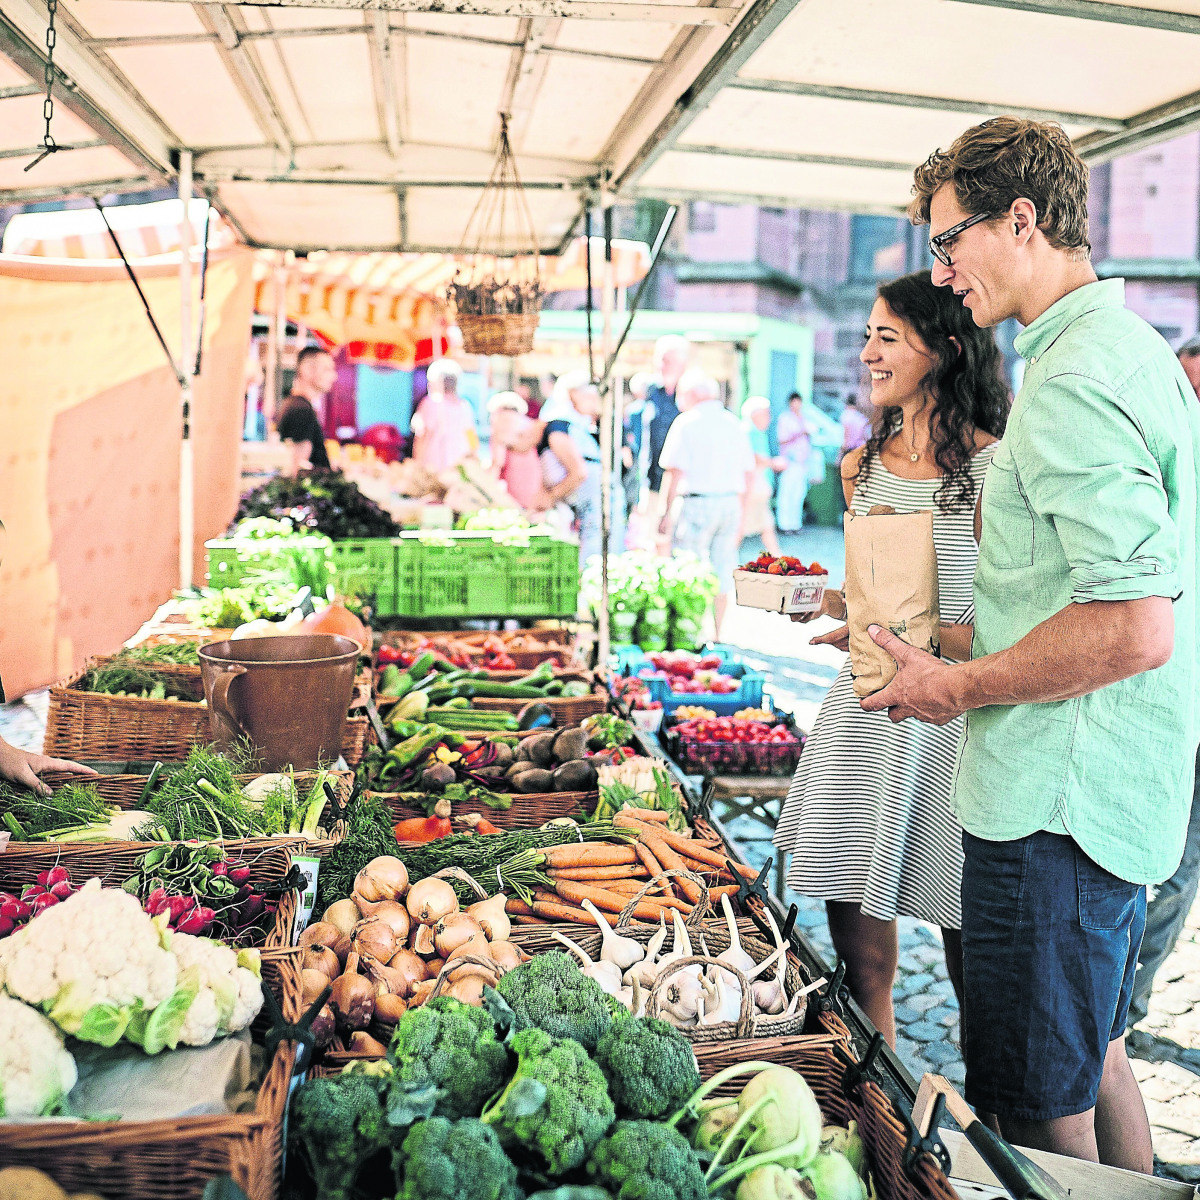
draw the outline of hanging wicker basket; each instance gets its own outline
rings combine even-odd
[[[515,356],[532,350],[542,302],[541,262],[536,230],[516,165],[508,133],[508,114],[501,114],[500,145],[490,178],[469,220],[461,242],[467,258],[447,287],[447,301],[454,309],[464,348],[466,354]]]

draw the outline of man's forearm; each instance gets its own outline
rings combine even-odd
[[[954,666],[952,686],[962,712],[987,706],[1053,702],[1076,698],[1164,664],[1170,657],[1173,645],[1173,613],[1171,601],[1157,596],[1144,599],[1116,602],[1072,603],[1038,626],[1009,649]]]

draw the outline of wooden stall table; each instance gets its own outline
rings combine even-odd
[[[757,775],[716,775],[708,779],[712,789],[712,800],[720,802],[723,811],[721,820],[726,824],[739,817],[746,817],[764,826],[768,832],[762,837],[738,837],[742,844],[771,844],[791,782],[791,776]],[[775,848],[775,893],[782,903],[786,890],[786,854],[784,850]]]

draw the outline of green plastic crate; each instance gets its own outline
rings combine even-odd
[[[452,533],[453,544],[420,541],[419,535],[403,535],[397,540],[396,615],[407,617],[567,616],[575,613],[578,591],[578,546],[544,535],[531,535],[528,547],[493,542],[490,533]]]

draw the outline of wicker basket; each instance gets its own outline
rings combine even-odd
[[[816,1096],[826,1123],[844,1125],[855,1120],[868,1151],[880,1200],[958,1200],[957,1194],[931,1155],[922,1155],[913,1166],[912,1176],[905,1172],[906,1135],[903,1123],[879,1085],[867,1080],[850,1086],[856,1063],[847,1040],[833,1034],[760,1038],[751,1047],[739,1042],[711,1043],[694,1047],[701,1076],[705,1081],[724,1069],[751,1058],[785,1065],[803,1074]],[[730,1080],[716,1089],[714,1095],[737,1096],[748,1081],[749,1075]]]
[[[274,1053],[252,1112],[215,1116],[174,1118],[158,1121],[79,1122],[56,1120],[6,1124],[0,1147],[0,1166],[29,1166],[43,1170],[69,1191],[87,1191],[128,1200],[199,1200],[208,1179],[228,1173],[251,1200],[277,1200],[281,1179],[283,1123],[293,1070],[295,1046],[282,1042]],[[302,1014],[299,951],[264,958],[264,979],[280,996],[284,1018],[294,1022]]]
[[[212,742],[207,707],[201,702],[149,700],[82,691],[78,685],[85,673],[79,672],[63,683],[51,688],[43,750],[48,756],[87,761],[176,761],[185,759],[192,746]],[[371,736],[368,716],[348,716],[343,732],[342,755],[352,768],[362,761]],[[197,678],[195,693],[200,701],[204,691]]]
[[[506,314],[470,314],[459,311],[455,321],[461,331],[464,354],[495,355],[512,357],[531,352],[541,312]]]
[[[608,697],[603,691],[595,691],[584,697],[570,697],[550,696],[541,701],[549,707],[559,728],[578,724],[588,717],[606,711]],[[540,702],[535,700],[478,697],[471,700],[471,705],[481,710],[506,711],[517,714],[528,704]]]
[[[101,842],[103,843],[53,846],[13,844],[0,856],[0,890],[17,893],[26,886],[35,883],[40,872],[57,865],[65,867],[76,884],[97,876],[105,886],[119,887],[136,872],[138,862],[148,851],[170,843]],[[238,839],[222,843],[229,854],[243,860],[251,869],[250,882],[257,884],[276,882],[288,873],[297,842],[282,842],[278,839]],[[293,890],[280,899],[274,922],[259,945],[263,949],[289,948],[296,911],[296,895]]]
[[[506,809],[493,809],[479,801],[469,801],[453,804],[453,816],[478,813],[500,829],[536,829],[551,820],[566,817],[577,818],[583,810],[593,811],[598,799],[598,791],[520,794],[514,795],[512,808]],[[425,816],[424,811],[404,804],[397,798],[403,793],[372,793],[387,805],[396,821]]]

